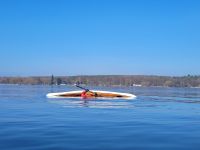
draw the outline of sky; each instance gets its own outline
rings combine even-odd
[[[200,1],[196,0],[8,0],[4,1],[0,1],[0,76],[44,76],[53,74],[58,76],[73,75],[160,75],[181,76],[190,74],[193,75],[200,75]]]

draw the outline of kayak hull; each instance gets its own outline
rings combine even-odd
[[[87,98],[91,98],[104,99],[132,99],[136,98],[136,96],[132,94],[127,93],[113,92],[106,91],[92,90],[92,92],[89,91],[87,94]],[[81,93],[84,91],[68,91],[70,92],[66,92],[52,93],[48,93],[46,96],[49,98],[81,98]]]

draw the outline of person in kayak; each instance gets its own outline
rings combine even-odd
[[[81,94],[81,97],[84,99],[93,97],[97,97],[97,93],[95,91],[95,93],[90,91],[88,89],[84,90]]]
[[[90,90],[84,90],[81,94],[81,96],[84,100],[85,99],[88,97],[87,94],[87,92]]]

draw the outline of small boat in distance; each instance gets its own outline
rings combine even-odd
[[[76,87],[83,89],[84,90],[74,91],[63,92],[55,93],[48,93],[46,96],[49,98],[83,98],[82,94],[85,90],[86,92],[85,98],[106,99],[132,99],[136,98],[136,96],[132,94],[127,93],[113,92],[107,91],[93,90],[89,90],[80,86],[75,84]]]

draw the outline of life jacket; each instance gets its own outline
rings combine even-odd
[[[85,91],[84,90],[81,94],[82,99],[83,98],[87,98],[87,92]]]

